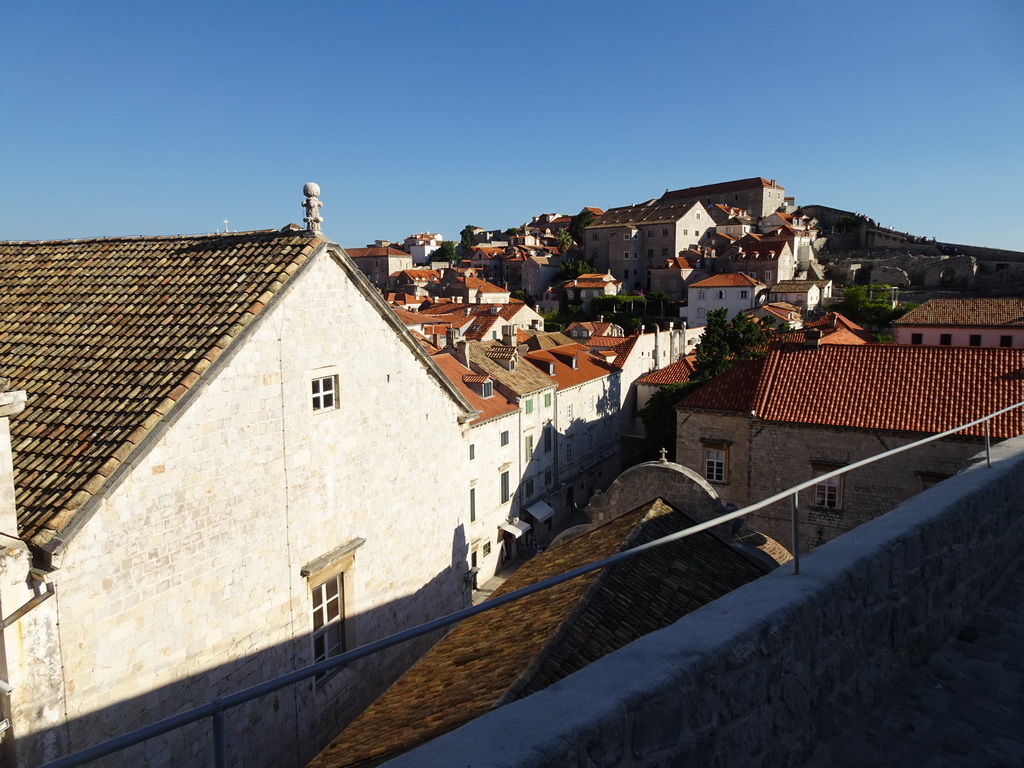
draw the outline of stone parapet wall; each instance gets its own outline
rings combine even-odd
[[[967,470],[804,557],[797,577],[786,566],[694,612],[669,628],[650,634],[538,694],[502,708],[387,764],[393,768],[448,768],[457,754],[459,765],[528,768],[563,766],[760,765],[801,765],[819,742],[839,732],[848,722],[880,701],[892,684],[954,634],[982,596],[987,593],[1024,546],[1024,517],[1019,514],[1019,499],[1024,491],[1024,437],[992,447],[993,468],[986,467],[982,454]]]

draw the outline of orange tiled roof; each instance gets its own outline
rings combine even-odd
[[[661,385],[686,382],[695,370],[695,357],[691,355],[674,362],[663,368],[655,370],[638,379],[636,383]]]
[[[740,362],[678,404],[685,408],[754,412],[760,420],[903,432],[938,433],[975,419],[1024,399],[1024,349],[939,347],[867,344],[858,346],[823,345],[816,349],[792,346],[772,350],[764,360]],[[1024,408],[992,420],[992,435],[1003,438],[1024,433]],[[966,432],[973,435],[984,434],[979,425]]]
[[[762,177],[753,177],[753,178],[731,181],[671,191],[664,194],[661,199],[695,198],[762,188],[773,188],[784,189],[780,186]]]
[[[402,250],[389,247],[375,247],[357,248],[345,248],[346,253],[353,259],[376,257],[390,256],[411,258],[410,254]]]
[[[1024,326],[1024,298],[941,298],[928,300],[893,322],[900,325],[939,326],[999,327],[1008,326]]]
[[[692,284],[690,287],[706,288],[727,287],[751,287],[762,285],[761,282],[744,274],[738,273],[726,273],[713,276]]]
[[[541,350],[528,352],[524,358],[536,364],[539,370],[546,375],[549,361],[554,363],[554,373],[553,377],[558,389],[563,389],[606,376],[617,370],[614,365],[590,354],[587,347],[573,343]],[[575,359],[576,368],[572,366]]]
[[[20,534],[25,538],[61,531],[80,507],[102,488],[108,478],[219,357],[325,241],[303,232],[288,230],[193,236],[121,238],[46,242],[0,243],[0,360],[13,388],[27,390],[28,402],[24,412],[10,422]]]
[[[451,349],[446,347],[431,356],[433,360],[445,375],[479,414],[469,423],[476,424],[516,411],[518,406],[507,399],[494,387],[492,397],[484,398],[470,385],[488,380],[489,376],[474,373],[471,369],[465,367],[452,353]]]

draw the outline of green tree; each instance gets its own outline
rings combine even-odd
[[[595,269],[592,265],[582,259],[565,261],[561,265],[560,269],[556,277],[556,281],[562,281],[571,280],[576,278],[583,274],[590,274],[594,273]]]
[[[766,354],[768,344],[774,332],[770,325],[761,323],[752,319],[744,313],[738,313],[730,323],[725,307],[708,312],[705,329],[695,350],[695,371],[690,380],[704,382],[726,371],[735,361],[762,357]]]
[[[682,399],[698,389],[703,382],[688,381],[664,385],[651,397],[638,414],[644,425],[646,436],[644,454],[644,460],[652,460],[658,457],[661,448],[667,449],[667,459],[674,461],[676,445],[676,418],[675,405]]]
[[[832,308],[856,322],[878,329],[885,329],[896,319],[904,314],[917,304],[909,303],[893,307],[893,287],[886,285],[851,285],[844,289],[843,300]]]
[[[431,259],[435,261],[446,261],[450,263],[457,261],[457,251],[454,241],[443,241],[440,247],[431,254]]]
[[[574,243],[573,237],[568,231],[567,229],[562,229],[557,233],[556,238],[557,244],[561,252],[564,253],[572,247]]]
[[[462,247],[464,253],[468,253],[476,245],[475,236],[475,231],[477,228],[472,225],[466,225],[460,232],[461,239],[460,244]]]
[[[505,232],[509,237],[519,236],[523,234],[523,230],[520,228],[510,228]]]
[[[568,228],[569,233],[573,240],[579,245],[583,244],[585,228],[593,222],[596,216],[590,209],[585,209],[573,217]]]

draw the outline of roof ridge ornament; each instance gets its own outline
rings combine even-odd
[[[320,225],[323,219],[320,215],[319,210],[323,204],[318,198],[320,191],[318,184],[311,182],[304,184],[303,190],[306,200],[302,202],[302,207],[306,209],[307,213],[303,220],[306,224],[307,231],[316,232],[322,231]]]

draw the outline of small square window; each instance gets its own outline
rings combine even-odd
[[[1012,336],[1008,335],[1000,335],[1000,347],[1004,348],[1008,348],[1012,347]]]
[[[661,255],[666,257],[669,253],[669,248],[667,247],[662,247],[661,251]]]
[[[940,345],[947,346],[951,346],[951,334],[940,334]]]
[[[625,240],[629,240],[630,238],[630,234],[627,232],[623,234],[624,241]]]
[[[669,235],[669,231],[667,228],[663,228],[662,231],[662,236],[667,236]]]
[[[624,251],[623,254],[623,259],[629,259],[630,255],[630,252],[628,251]]]
[[[923,333],[911,333],[911,345],[923,345]]]
[[[314,378],[311,383],[311,402],[313,411],[330,410],[337,408],[337,377],[336,375]]]
[[[740,290],[739,294],[741,299],[746,299],[750,296],[748,290]]]
[[[974,347],[981,347],[981,334],[972,334],[969,338],[969,346]]]
[[[706,290],[704,289],[698,289],[698,300],[702,300],[706,299]]]
[[[720,300],[724,300],[726,297],[726,292],[723,288],[723,290],[718,290],[717,293],[717,298]]]
[[[507,430],[500,433],[500,446],[507,446],[509,443],[509,433]]]
[[[815,495],[814,502],[815,506],[838,510],[842,505],[843,475],[835,477],[821,480],[815,485],[814,491]],[[812,471],[816,476],[839,469],[841,465],[827,464],[812,464]]]
[[[592,241],[597,241],[598,239],[598,235],[595,231],[595,233],[592,233]]]

